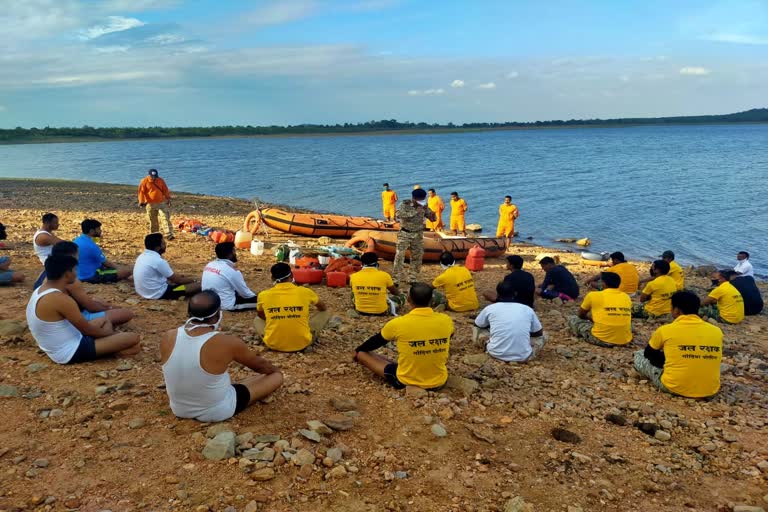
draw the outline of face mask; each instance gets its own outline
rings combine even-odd
[[[94,243],[99,244],[101,240],[101,238],[99,237],[93,237],[93,239],[92,239]]]
[[[233,263],[237,263],[238,260],[236,254],[233,254],[230,260]]]
[[[718,286],[720,284],[719,280],[715,279],[713,279],[712,278],[711,283],[714,286]]]
[[[378,262],[373,264],[367,265],[363,265],[363,268],[378,268],[379,266]]]
[[[221,323],[223,315],[220,309],[218,311],[206,317],[192,317],[187,320],[184,325],[184,329],[187,331],[191,331],[197,328],[207,328],[212,327],[214,331],[218,331]],[[212,317],[218,314],[218,319],[216,323],[212,325],[210,324],[197,324],[189,326],[190,323],[194,321],[201,322],[206,320]]]
[[[426,201],[424,200],[420,201],[416,201],[416,203],[422,206],[425,206],[426,205]]]
[[[292,278],[292,272],[291,274],[275,280],[273,282],[275,285],[278,284],[285,282],[290,278],[292,283],[296,283],[295,282]]]
[[[440,264],[440,265],[443,270],[450,268],[455,265],[455,262],[449,265],[445,265],[441,263]]]

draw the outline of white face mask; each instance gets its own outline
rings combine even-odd
[[[441,263],[440,264],[440,265],[443,270],[450,268],[455,265],[455,262],[449,265],[445,265]]]
[[[418,205],[425,206],[427,204],[426,200],[421,200],[423,201],[416,201]]]
[[[184,329],[187,331],[191,331],[198,328],[210,328],[212,327],[214,331],[218,331],[221,323],[223,315],[220,308],[218,311],[206,317],[192,317],[187,320],[184,325]],[[218,319],[216,323],[212,325],[210,324],[197,324],[189,326],[190,322],[196,321],[201,322],[209,319],[218,313]]]

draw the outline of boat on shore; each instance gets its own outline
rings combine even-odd
[[[581,252],[581,264],[595,266],[604,266],[606,267],[610,265],[608,262],[609,258],[609,253],[601,253],[589,252],[583,251],[585,252]]]
[[[452,253],[456,259],[466,259],[470,249],[476,246],[482,247],[486,251],[485,258],[494,258],[503,256],[506,252],[506,238],[480,237],[444,237],[437,233],[431,232],[424,232],[424,252],[423,261],[439,261],[440,255],[446,251]],[[356,232],[346,244],[347,247],[355,247],[368,251],[374,251],[381,259],[393,260],[396,252],[397,238],[397,231],[360,230]],[[410,254],[406,253],[406,258],[410,258]]]
[[[333,238],[348,238],[361,229],[369,229],[396,232],[399,228],[399,223],[380,220],[369,217],[362,217],[309,213],[294,213],[274,208],[265,208],[250,213],[246,219],[244,229],[256,235],[261,223],[271,228],[287,233],[306,236],[317,237],[325,236]]]

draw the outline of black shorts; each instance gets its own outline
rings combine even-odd
[[[397,370],[398,366],[397,363],[390,363],[385,366],[384,371],[385,379],[389,385],[396,389],[403,389],[407,386],[400,382],[397,377]]]
[[[118,281],[117,270],[109,268],[102,267],[97,269],[95,275],[87,279],[83,279],[82,281],[93,284],[106,284],[115,283]]]
[[[178,299],[186,296],[186,289],[185,285],[181,285],[173,287],[170,285],[168,285],[165,292],[163,294],[158,300],[178,300]]]
[[[251,396],[249,390],[245,385],[241,384],[231,384],[235,388],[236,396],[236,406],[234,414],[236,415],[247,408],[250,402]]]
[[[76,364],[95,360],[99,358],[96,352],[95,342],[95,338],[88,336],[82,336],[80,340],[78,348],[71,358],[66,364]]]

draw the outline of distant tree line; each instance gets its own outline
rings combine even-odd
[[[174,127],[60,127],[0,129],[0,140],[5,142],[44,141],[59,138],[110,139],[126,139],[274,135],[294,135],[374,132],[491,130],[495,129],[585,126],[619,126],[728,123],[768,123],[768,108],[760,108],[732,114],[649,118],[589,119],[556,120],[528,122],[483,122],[455,124],[400,122],[394,119],[386,120],[328,125],[316,124],[305,124],[282,126],[250,126]]]

